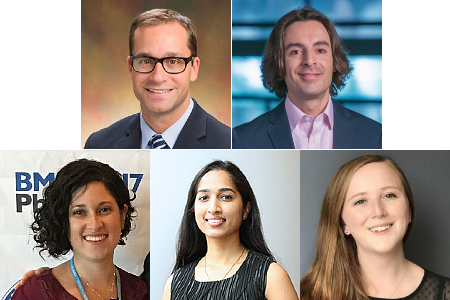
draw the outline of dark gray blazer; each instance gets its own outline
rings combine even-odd
[[[249,122],[233,128],[232,139],[232,147],[235,149],[295,149],[285,108],[284,100],[272,110],[260,116]],[[333,100],[334,121],[333,134],[333,149],[381,149],[382,145],[382,128],[381,124],[360,114],[341,106],[337,101]]]
[[[174,145],[173,149],[231,149],[231,129],[220,122],[201,108],[194,99],[194,106],[192,111],[181,131]],[[139,113],[130,116],[118,121],[110,126],[90,135],[85,144],[85,149],[139,149],[141,144],[140,118]]]

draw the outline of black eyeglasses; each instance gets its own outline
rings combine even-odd
[[[149,73],[153,71],[157,63],[160,62],[166,72],[170,74],[176,74],[184,72],[186,68],[188,63],[194,58],[194,56],[186,57],[188,58],[182,57],[174,57],[154,58],[146,56],[130,56],[130,61],[134,71],[141,73]]]

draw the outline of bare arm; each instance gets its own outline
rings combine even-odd
[[[33,277],[41,274],[49,269],[48,267],[41,267],[40,269],[27,271],[22,277],[20,281],[16,284],[15,289],[16,290],[21,286],[28,280]]]
[[[166,282],[164,289],[163,298],[161,299],[166,300],[170,300],[171,296],[171,284],[173,276],[174,275],[171,275]]]
[[[265,295],[268,300],[297,300],[299,299],[294,287],[289,276],[285,270],[279,265],[273,262],[269,267],[267,274],[267,282],[266,286]]]

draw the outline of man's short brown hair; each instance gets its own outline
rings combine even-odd
[[[284,79],[285,73],[284,54],[284,36],[287,27],[295,22],[317,21],[324,25],[330,38],[332,51],[334,71],[330,88],[330,92],[331,96],[336,96],[338,91],[345,86],[348,77],[353,68],[350,66],[349,61],[345,53],[338,35],[332,22],[324,15],[318,11],[308,7],[291,11],[282,17],[276,24],[273,29],[265,48],[261,67],[263,84],[270,92],[275,93],[278,98],[285,98],[287,94],[287,86]]]
[[[162,24],[166,24],[172,22],[177,22],[184,27],[188,35],[188,40],[187,45],[190,51],[192,56],[197,57],[197,37],[196,30],[191,20],[175,11],[168,9],[153,9],[148,11],[141,13],[135,17],[130,28],[129,35],[129,46],[130,56],[134,55],[133,54],[134,40],[134,34],[137,29],[142,26],[149,26]]]

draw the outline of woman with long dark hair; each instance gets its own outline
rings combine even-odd
[[[409,234],[414,220],[414,209],[413,196],[408,182],[404,174],[397,164],[389,158],[376,155],[365,155],[354,159],[341,166],[330,182],[324,196],[318,230],[316,246],[316,254],[313,264],[300,283],[301,296],[302,300],[357,300],[380,299],[437,300],[450,299],[450,280],[426,270],[405,258],[403,245]]]
[[[164,291],[163,299],[235,299],[237,295],[241,295],[241,299],[299,299],[286,271],[276,263],[264,240],[259,211],[254,193],[246,177],[236,165],[227,161],[214,161],[203,168],[198,172],[191,184],[179,232],[176,263],[173,269],[173,273],[167,281]]]

